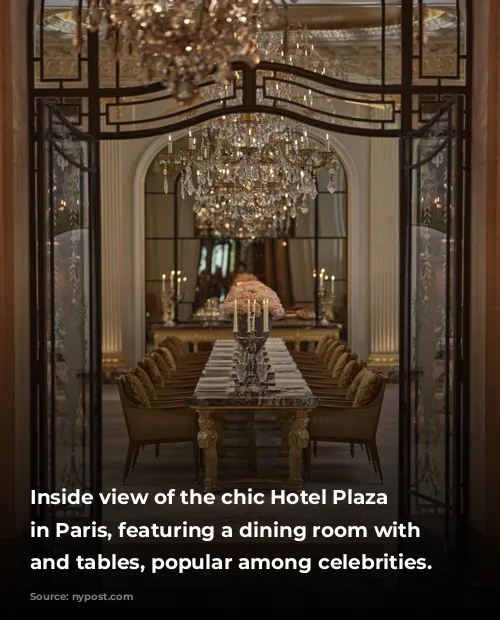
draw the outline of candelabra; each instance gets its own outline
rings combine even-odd
[[[318,323],[322,326],[329,326],[329,322],[326,315],[328,307],[333,302],[328,299],[328,295],[324,287],[320,286],[318,290],[318,299],[320,304],[321,312],[321,319]]]
[[[161,296],[162,312],[163,310],[162,321],[167,327],[173,327],[176,325],[174,320],[175,314],[175,297],[173,288],[168,291],[162,292]]]
[[[262,349],[269,335],[269,323],[265,321],[264,316],[256,317],[255,309],[250,308],[246,316],[235,317],[233,333],[240,350],[240,358],[237,364],[238,386],[247,389],[258,385],[257,379],[258,379],[257,369],[258,361],[258,355]]]

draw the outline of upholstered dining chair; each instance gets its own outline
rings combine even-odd
[[[178,342],[174,341],[171,337],[167,337],[160,343],[160,347],[168,349],[173,356],[177,370],[184,369],[203,368],[209,356],[204,353],[201,355],[188,352],[186,353],[185,348],[180,346]]]
[[[119,393],[126,424],[129,440],[122,482],[124,484],[131,470],[135,468],[140,451],[143,446],[152,444],[156,445],[183,442],[191,442],[193,447],[193,453],[195,469],[195,481],[198,481],[201,453],[197,443],[198,424],[196,412],[188,407],[175,403],[166,403],[161,407],[152,407],[148,397],[140,382],[134,374],[126,373],[118,378]]]
[[[356,361],[358,356],[350,350],[345,350],[338,358],[329,375],[328,372],[328,368],[326,374],[320,374],[316,373],[312,370],[303,370],[302,375],[306,380],[310,386],[316,383],[320,386],[326,383],[327,385],[336,384],[338,383],[346,365],[352,361]]]
[[[331,335],[326,335],[321,338],[316,345],[313,351],[292,351],[291,354],[294,359],[298,360],[302,360],[315,359],[314,355],[315,356],[320,355],[327,344],[335,339],[335,336]]]
[[[162,403],[167,402],[177,402],[184,405],[185,403],[186,396],[163,389],[164,390],[156,389],[148,374],[141,366],[138,365],[131,371],[139,380],[149,399],[152,406],[161,406]]]
[[[320,406],[311,412],[308,430],[310,440],[305,457],[307,477],[311,479],[311,448],[312,442],[329,442],[355,444],[359,444],[365,447],[370,461],[373,463],[374,470],[383,483],[383,475],[376,441],[376,437],[385,390],[385,383],[377,373],[368,370],[364,373],[357,389],[355,397],[351,404],[339,406],[337,402],[332,402],[327,399],[322,399]]]
[[[315,355],[313,359],[309,359],[301,360],[293,358],[301,372],[316,371],[322,374],[327,373],[327,369],[330,361],[340,346],[346,346],[338,340],[332,340],[327,344],[319,355]]]
[[[158,396],[172,395],[183,396],[187,397],[192,395],[195,386],[195,382],[191,381],[187,384],[180,384],[170,379],[165,380],[154,358],[148,355],[136,364],[145,371],[149,377],[155,389]]]
[[[175,361],[170,351],[165,347],[160,346],[154,349],[153,349],[152,353],[156,353],[160,355],[166,363],[168,368],[169,378],[186,379],[198,377],[200,372],[199,367],[189,368],[189,367],[184,369],[180,368],[178,369]]]
[[[169,367],[168,364],[162,354],[156,351],[153,351],[148,355],[153,359],[157,366],[164,381],[166,387],[170,385],[176,388],[185,387],[190,387],[194,389],[195,386],[201,373],[200,370],[193,371],[186,373],[172,372]]]
[[[188,343],[175,336],[169,336],[171,341],[180,353],[182,358],[188,360],[192,362],[199,360],[206,360],[210,355],[210,351],[202,351],[194,352],[190,350]]]

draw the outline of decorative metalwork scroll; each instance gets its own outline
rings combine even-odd
[[[59,9],[42,4],[41,12],[35,14],[35,0],[30,3],[33,16],[30,47],[33,70],[31,89],[39,96],[51,97],[79,127],[97,137],[114,138],[145,137],[174,132],[225,114],[253,112],[279,114],[324,130],[375,136],[394,136],[425,123],[448,97],[465,92],[470,85],[470,40],[468,26],[471,13],[471,1],[453,1],[437,6],[419,0],[397,4],[383,0],[365,5],[290,5],[287,9],[287,40],[285,46],[282,24],[260,34],[258,50],[261,62],[256,69],[236,59],[230,59],[234,72],[225,90],[217,95],[210,91],[210,80],[200,87],[197,99],[181,107],[161,84],[143,85],[134,58],[124,57],[118,62],[115,56],[116,40],[85,31],[78,54],[71,45],[75,24],[74,10],[81,8],[81,0],[68,0],[68,8]],[[403,91],[413,92],[412,103],[402,103]],[[402,109],[411,116],[411,123],[401,123]]]

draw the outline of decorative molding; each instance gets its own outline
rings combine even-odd
[[[356,83],[380,83],[382,68],[382,48],[380,43],[371,42],[358,42],[325,45],[321,42],[321,52],[324,53],[325,61],[331,64],[331,77]],[[44,50],[44,82],[75,78],[78,74],[78,57],[72,47],[67,42],[48,43]],[[425,46],[422,61],[423,75],[440,75],[445,79],[453,79],[457,71],[457,63],[456,42],[433,40]],[[385,71],[388,82],[399,83],[401,76],[401,44],[387,43],[386,48]],[[116,64],[111,48],[103,47],[100,53],[100,73],[102,86],[115,86]],[[137,60],[127,57],[120,62],[120,80],[122,87],[143,84],[138,77]],[[87,62],[81,62],[82,84],[87,80]],[[35,76],[38,81],[40,75],[40,68],[37,62]],[[461,80],[465,80],[465,66],[463,66]],[[414,54],[418,54],[417,48]]]

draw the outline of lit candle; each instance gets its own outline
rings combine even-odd
[[[304,148],[307,149],[309,148],[309,140],[308,136],[307,131],[304,131],[304,135],[305,143]]]
[[[177,279],[177,299],[180,300],[181,296],[181,283],[182,279],[180,277],[178,278]]]
[[[268,307],[269,302],[266,298],[263,303],[263,313],[264,317],[263,322],[263,331],[268,333],[269,329],[269,319],[268,312],[269,308]]]
[[[172,142],[171,135],[169,135],[168,138],[168,153],[171,154],[172,154]]]
[[[325,150],[329,151],[330,149],[329,134],[326,134],[326,145],[327,149]]]
[[[324,290],[324,277],[325,269],[322,269],[320,273],[320,290]]]
[[[193,132],[189,131],[189,149],[191,150],[193,148],[192,133]]]
[[[237,307],[237,301],[235,298],[234,302],[234,306],[233,325],[233,332],[236,333],[238,332],[238,326]]]
[[[171,271],[170,278],[170,290],[172,290],[173,292],[174,286],[174,281],[175,271]]]
[[[331,294],[333,298],[335,291],[335,277],[336,276],[332,275],[331,280]]]
[[[253,309],[252,326],[252,332],[256,331],[255,330],[255,323],[256,305],[256,301],[254,298],[253,303]]]
[[[166,291],[166,274],[162,274],[162,293],[165,293]]]
[[[250,304],[250,300],[247,300],[247,332],[251,332],[251,321]]]

